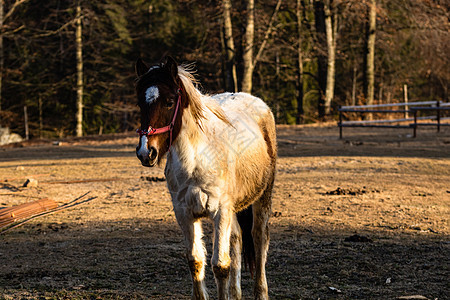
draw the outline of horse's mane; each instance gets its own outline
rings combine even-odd
[[[184,90],[186,94],[189,99],[189,108],[192,115],[196,123],[202,131],[203,130],[202,121],[207,118],[205,115],[205,109],[207,109],[213,113],[216,117],[228,125],[233,126],[227,118],[222,108],[218,104],[214,104],[213,101],[206,103],[202,101],[202,96],[203,96],[197,88],[198,82],[193,73],[192,65],[188,65],[184,65],[178,66],[178,74],[183,86]]]

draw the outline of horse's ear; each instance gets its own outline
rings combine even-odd
[[[136,75],[139,77],[148,72],[149,68],[149,66],[140,58],[138,58],[136,62],[135,69]]]
[[[175,82],[177,82],[178,71],[178,67],[176,62],[171,56],[167,56],[166,58],[165,67],[167,71],[171,74]]]

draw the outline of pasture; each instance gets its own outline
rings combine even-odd
[[[270,223],[271,239],[267,266],[269,293],[272,299],[392,299],[404,296],[421,295],[429,299],[445,299],[450,293],[449,283],[450,147],[450,130],[446,127],[438,135],[433,128],[420,128],[417,139],[410,138],[411,130],[346,129],[344,140],[338,140],[338,130],[334,124],[329,126],[278,126],[279,155]],[[115,136],[66,140],[56,147],[51,142],[15,148],[0,148],[0,207],[7,207],[47,197],[62,204],[90,191],[86,198],[97,197],[89,203],[33,220],[0,236],[0,299],[190,299],[191,285],[181,232],[175,219],[166,183],[158,180],[164,176],[162,168],[143,168],[135,155],[138,136]],[[244,299],[251,299],[252,282],[248,271],[243,271],[242,286]],[[206,277],[211,296],[216,296],[213,274],[208,264]],[[34,175],[39,182],[38,187],[21,187],[26,177]],[[211,224],[205,224],[205,233],[211,233]],[[210,239],[207,245],[209,262],[211,251]]]

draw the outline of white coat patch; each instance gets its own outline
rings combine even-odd
[[[145,93],[146,101],[149,104],[153,103],[159,96],[159,91],[157,86],[152,86],[148,88]]]

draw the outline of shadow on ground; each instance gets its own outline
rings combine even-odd
[[[129,299],[190,299],[190,278],[184,256],[184,248],[180,231],[175,223],[144,219],[134,219],[117,222],[104,222],[88,224],[71,224],[29,225],[0,236],[0,251],[1,255],[0,284],[3,297],[23,295],[24,299],[43,296],[96,299],[100,298]],[[271,244],[267,269],[271,298],[276,299],[390,299],[400,296],[421,294],[431,299],[443,299],[449,294],[448,283],[449,248],[448,237],[435,234],[412,234],[387,232],[365,232],[371,241],[361,242],[345,241],[351,232],[328,232],[322,228],[287,225],[273,225],[271,232]],[[252,284],[248,272],[243,271],[243,293],[245,299],[251,299]],[[212,273],[209,265],[206,273],[208,286],[212,295],[216,295]],[[212,244],[208,239],[207,247],[210,254]],[[206,232],[211,233],[210,225],[206,225]]]

